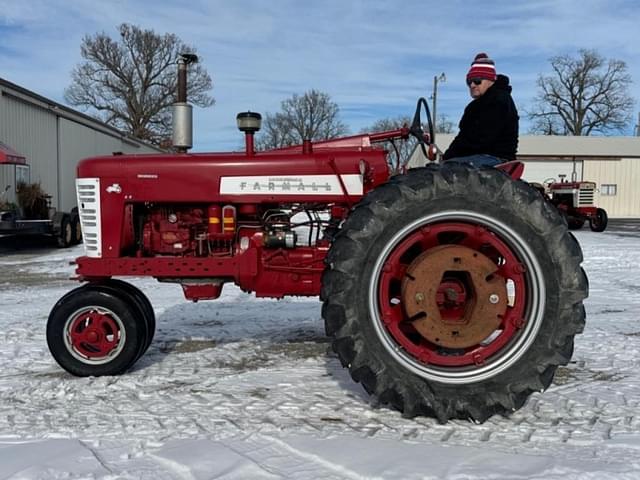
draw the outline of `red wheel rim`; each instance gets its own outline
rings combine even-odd
[[[525,267],[511,248],[495,233],[480,225],[460,222],[442,222],[419,228],[408,234],[390,253],[382,267],[378,283],[378,305],[382,322],[388,334],[411,357],[420,364],[448,368],[470,368],[482,366],[505,349],[525,325],[525,312],[528,299]],[[438,345],[418,331],[408,316],[402,300],[402,285],[408,269],[424,252],[434,252],[446,245],[455,245],[471,249],[494,262],[497,276],[503,279],[509,290],[509,301],[500,319],[498,327],[485,339],[465,348],[449,348]],[[441,316],[446,319],[457,318],[465,307],[464,303],[471,300],[473,288],[463,278],[443,278],[440,289],[452,289],[456,294],[456,303],[447,306],[440,296],[444,290],[438,290],[438,306]]]
[[[103,363],[115,357],[124,348],[125,334],[121,320],[113,312],[97,307],[89,307],[73,314],[67,322],[65,329],[65,344],[73,356],[86,363]]]

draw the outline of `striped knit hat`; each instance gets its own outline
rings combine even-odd
[[[496,81],[496,70],[494,61],[490,59],[486,53],[478,53],[475,57],[467,76],[467,80],[474,78],[478,78],[487,79],[492,81]]]

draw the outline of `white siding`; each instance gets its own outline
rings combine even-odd
[[[566,175],[565,180],[571,180],[575,162],[567,158],[575,157],[576,180],[592,181],[597,184],[596,205],[605,209],[611,218],[631,217],[640,218],[640,137],[563,137],[521,136],[519,150],[519,154],[528,157],[525,162],[524,179],[533,182],[542,182],[550,177],[559,180],[560,173]],[[426,161],[418,147],[413,154],[409,165],[412,167],[425,165]],[[618,194],[611,196],[598,194],[601,184],[616,184]],[[437,140],[438,145],[442,150],[446,149],[453,137],[449,135],[438,135]],[[530,157],[546,154],[552,158],[530,158]],[[635,152],[636,158],[628,158],[629,152]],[[596,154],[602,157],[588,157]],[[554,153],[563,158],[554,157]]]
[[[624,158],[618,161],[604,160],[585,162],[584,174],[586,179],[596,181],[598,188],[603,184],[617,184],[617,192],[616,196],[596,195],[596,204],[607,211],[610,217],[640,217],[640,159]]]
[[[117,151],[123,151],[123,142],[118,138],[106,135],[79,123],[63,118],[59,118],[59,148],[60,158],[59,162],[60,180],[59,184],[60,198],[60,209],[68,210],[77,205],[75,188],[76,168],[79,161],[88,157],[111,154]]]
[[[58,198],[57,139],[56,117],[43,108],[34,106],[9,95],[3,95],[0,111],[0,140],[7,144],[26,157],[31,169],[31,182],[40,182],[44,190],[52,196],[52,204],[57,205]]]
[[[1,82],[0,87],[0,140],[25,156],[31,168],[31,182],[40,182],[44,190],[52,196],[52,205],[67,212],[76,205],[75,180],[77,163],[82,159],[91,156],[108,155],[114,152],[135,153],[151,153],[159,150],[120,134],[115,130],[99,122],[15,86]],[[4,186],[12,185],[8,199],[15,202],[15,168],[11,165],[2,165],[0,169],[0,191],[4,190]]]

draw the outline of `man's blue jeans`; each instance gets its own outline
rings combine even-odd
[[[492,155],[482,154],[477,154],[475,155],[465,156],[461,157],[457,157],[446,160],[446,162],[450,162],[467,163],[471,164],[477,167],[486,166],[496,166],[504,161]]]

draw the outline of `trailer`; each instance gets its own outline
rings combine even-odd
[[[37,206],[26,207],[9,200],[9,194],[13,188],[18,195],[20,188],[29,188],[30,169],[25,157],[4,143],[0,142],[0,169],[9,170],[9,175],[13,180],[13,185],[6,185],[0,193],[0,236],[12,235],[17,236],[33,235],[54,238],[58,246],[64,248],[80,243],[82,239],[82,234],[77,207],[68,212],[60,211],[51,206],[51,196],[43,194],[36,199]]]

